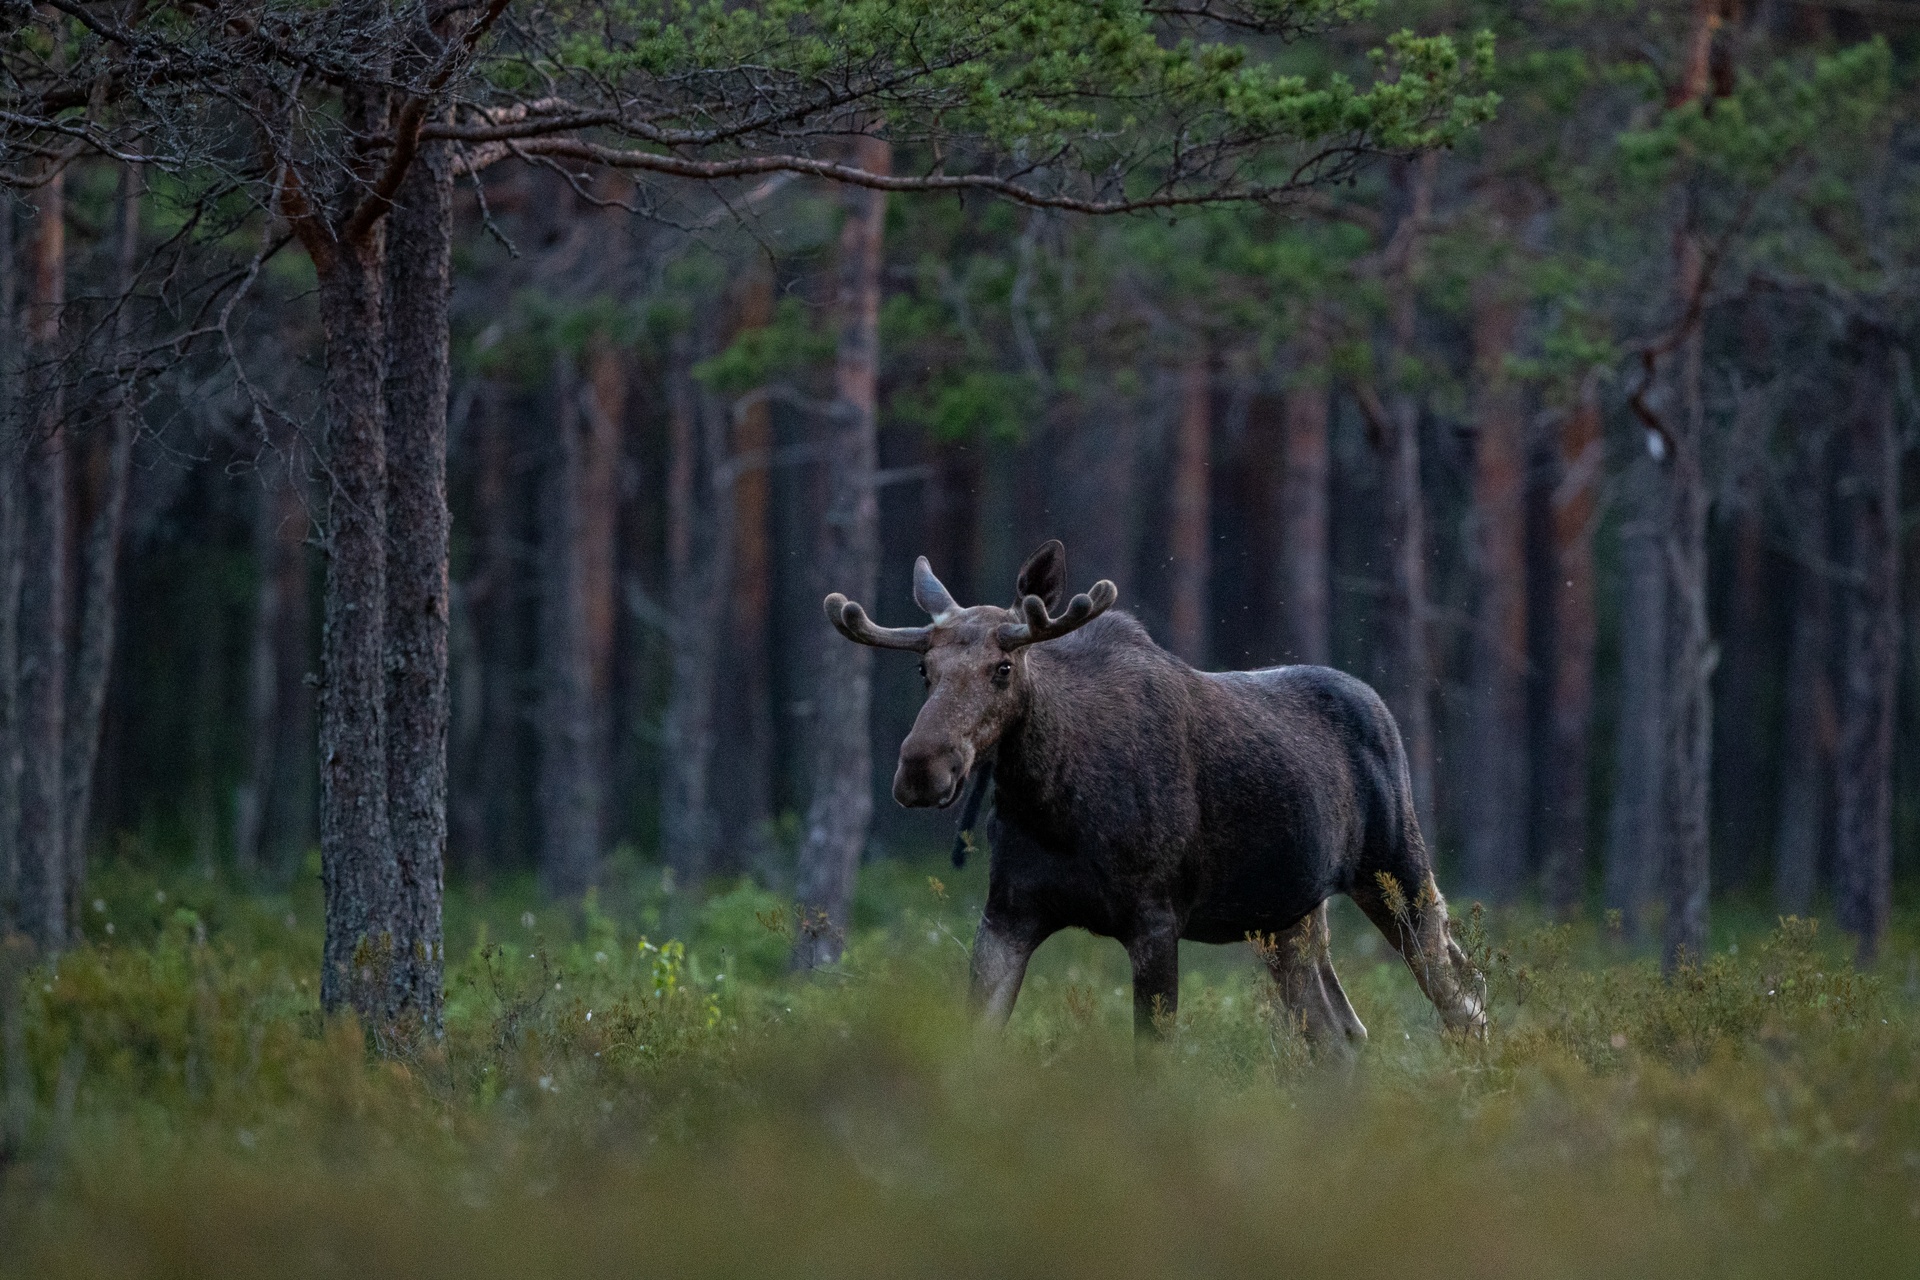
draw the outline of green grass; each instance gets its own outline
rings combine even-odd
[[[1858,976],[1827,932],[1723,909],[1714,955],[1673,982],[1604,927],[1544,928],[1520,915],[1491,918],[1478,950],[1493,989],[1493,1033],[1484,1045],[1444,1038],[1406,971],[1344,903],[1334,918],[1337,965],[1373,1039],[1352,1071],[1313,1062],[1240,947],[1189,949],[1175,1037],[1136,1055],[1123,954],[1114,942],[1066,933],[1042,948],[1007,1036],[980,1037],[963,1015],[965,948],[985,885],[981,872],[893,862],[866,869],[854,944],[842,970],[797,983],[784,974],[786,904],[747,885],[698,903],[661,894],[657,872],[628,864],[582,909],[542,902],[520,882],[449,895],[449,997],[446,1039],[374,1053],[352,1023],[323,1024],[316,1009],[319,903],[312,883],[281,899],[120,866],[101,873],[84,944],[47,969],[7,951],[6,1118],[15,1146],[0,1189],[0,1276],[537,1276],[541,1274],[1111,1276],[1325,1274],[1516,1276],[1913,1274],[1920,1271],[1920,970],[1912,916],[1901,917],[1879,972]]]

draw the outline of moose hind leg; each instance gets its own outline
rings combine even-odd
[[[1448,1029],[1483,1037],[1486,1031],[1485,982],[1451,936],[1447,906],[1429,871],[1411,888],[1391,875],[1367,877],[1355,884],[1351,897],[1402,956]]]
[[[1282,1000],[1315,1051],[1331,1051],[1341,1055],[1351,1054],[1367,1037],[1366,1028],[1353,1009],[1335,974],[1330,957],[1330,937],[1327,906],[1323,903],[1260,949]]]

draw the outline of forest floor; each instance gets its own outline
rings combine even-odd
[[[885,862],[866,869],[855,940],[842,969],[801,982],[785,976],[790,910],[774,895],[742,885],[696,906],[660,894],[658,872],[630,865],[581,910],[541,902],[525,883],[456,886],[448,900],[449,993],[445,1039],[426,1044],[322,1022],[317,1013],[318,886],[277,897],[245,894],[205,878],[113,866],[97,877],[82,944],[49,970],[10,952],[5,1118],[14,1146],[0,1184],[0,1276],[525,1276],[534,1274],[1098,1276],[1391,1274],[1397,1276],[1887,1275],[1920,1273],[1920,924],[1903,913],[1877,972],[1857,976],[1831,931],[1722,908],[1712,956],[1667,984],[1644,951],[1595,924],[1547,929],[1521,915],[1492,917],[1474,942],[1492,986],[1493,1033],[1484,1044],[1444,1038],[1406,970],[1344,902],[1335,916],[1336,963],[1372,1038],[1351,1071],[1312,1061],[1242,946],[1188,951],[1177,1028],[1168,1043],[1135,1055],[1123,952],[1111,941],[1062,934],[1042,949],[1006,1037],[980,1037],[964,1017],[965,949],[985,886],[982,868]]]

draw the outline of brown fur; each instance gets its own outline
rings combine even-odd
[[[972,957],[974,999],[991,1020],[1009,1016],[1032,950],[1060,928],[1078,927],[1121,940],[1133,961],[1136,1028],[1151,1035],[1177,1008],[1177,941],[1219,942],[1278,936],[1268,959],[1280,991],[1314,1042],[1342,1049],[1366,1036],[1330,964],[1324,902],[1336,892],[1349,895],[1403,955],[1448,1027],[1477,1032],[1485,1026],[1477,978],[1453,940],[1414,812],[1401,737],[1386,707],[1366,684],[1327,667],[1293,666],[1250,672],[1200,673],[1161,649],[1131,616],[1106,611],[1114,595],[1108,582],[1065,605],[1064,547],[1049,541],[1020,571],[1017,611],[988,606],[959,609],[921,561],[915,597],[937,617],[929,628],[875,629],[856,606],[830,596],[828,614],[850,639],[921,651],[928,698],[901,749],[892,792],[903,806],[952,805],[975,764],[991,752],[995,799],[989,896]]]

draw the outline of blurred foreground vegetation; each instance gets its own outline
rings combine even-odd
[[[1464,922],[1491,977],[1495,1030],[1485,1045],[1444,1040],[1411,978],[1344,901],[1335,915],[1336,962],[1373,1039],[1352,1071],[1316,1063],[1272,1003],[1243,947],[1190,949],[1176,1036],[1135,1058],[1123,952],[1114,942],[1063,934],[1043,948],[1006,1038],[978,1038],[964,1015],[965,951],[986,878],[978,863],[963,874],[932,863],[879,862],[863,875],[858,932],[843,968],[801,982],[784,974],[790,906],[746,884],[696,902],[663,892],[657,869],[628,864],[578,910],[539,900],[528,884],[450,891],[447,1037],[436,1045],[320,1019],[312,979],[320,946],[317,884],[280,898],[122,864],[97,877],[84,942],[50,969],[7,949],[0,1275],[1010,1275],[1329,1274],[1335,1267],[1401,1275],[1898,1274],[1920,1259],[1920,961],[1913,915],[1899,918],[1879,971],[1857,976],[1830,930],[1720,911],[1714,954],[1673,982],[1603,922],[1548,928],[1517,914]]]

